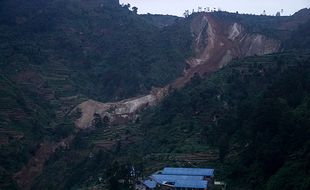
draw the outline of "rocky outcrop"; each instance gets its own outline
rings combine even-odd
[[[57,149],[69,149],[74,137],[73,135],[70,135],[57,143],[45,142],[38,145],[38,149],[35,154],[21,170],[17,172],[14,176],[14,178],[21,189],[27,190],[30,189],[33,184],[35,180],[42,172],[45,164],[51,156],[55,153]]]
[[[220,20],[209,13],[201,14],[194,18],[192,24],[192,31],[195,38],[195,55],[192,59],[188,59],[188,63],[197,73],[202,74],[208,73],[209,70],[213,71],[225,65],[234,58],[241,57],[274,53],[279,51],[280,49],[281,42],[277,40],[258,33],[249,33],[240,23],[233,21],[226,21]]]
[[[99,115],[99,119],[103,120],[109,124],[112,125],[126,123],[134,121],[139,118],[139,112],[145,108],[149,106],[154,106],[164,98],[167,94],[168,90],[165,88],[156,89],[152,90],[151,94],[143,96],[130,99],[123,100],[119,102],[106,103],[102,103],[97,101],[91,100],[86,101],[77,106],[72,112],[81,112],[81,118],[77,119],[75,123],[77,128],[82,129],[88,128],[94,126],[95,117],[97,120]]]
[[[258,33],[250,33],[240,23],[233,21],[227,21],[219,20],[210,13],[205,13],[203,14],[199,14],[192,19],[191,26],[192,35],[194,36],[194,56],[186,61],[190,67],[184,71],[184,75],[179,78],[172,83],[163,88],[154,90],[148,95],[143,96],[112,103],[103,103],[92,100],[85,101],[76,107],[73,111],[80,111],[82,115],[76,122],[77,128],[84,129],[93,126],[95,121],[98,116],[111,124],[120,124],[136,120],[140,111],[146,107],[155,105],[163,99],[168,94],[171,89],[178,89],[184,86],[196,74],[203,75],[211,73],[219,69],[224,66],[234,58],[274,53],[279,51],[281,43],[279,41]]]

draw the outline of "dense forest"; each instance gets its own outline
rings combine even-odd
[[[0,100],[1,106],[0,111],[1,159],[0,163],[1,188],[17,188],[12,176],[28,163],[43,144],[51,142],[55,143],[73,133],[74,133],[74,122],[72,118],[66,116],[72,107],[87,98],[91,98],[105,101],[126,98],[148,92],[153,86],[158,87],[165,85],[180,75],[185,67],[184,59],[191,54],[191,35],[184,19],[178,19],[173,27],[160,29],[155,26],[128,9],[128,5],[122,7],[113,1],[104,1],[94,0],[90,1],[36,0],[25,1],[15,0],[5,0],[0,2],[0,75],[1,89]]]
[[[3,73],[12,76],[29,74],[28,70],[35,70],[35,74],[41,76],[41,90],[46,91],[50,90],[55,91],[55,96],[62,97],[75,95],[79,93],[89,97],[106,101],[130,97],[148,92],[152,86],[159,87],[165,85],[180,75],[185,67],[184,59],[190,55],[191,37],[189,29],[186,25],[184,19],[178,19],[178,27],[161,30],[129,10],[127,6],[110,6],[98,0],[87,1],[52,1],[35,0],[31,1],[1,1],[0,23],[1,27],[1,68]],[[32,81],[27,81],[38,89],[38,84],[32,84]]]
[[[260,34],[279,41],[281,45],[278,53],[260,56],[238,57],[214,72],[203,75],[195,74],[183,88],[169,88],[167,97],[153,107],[146,107],[133,122],[113,126],[95,114],[94,126],[83,130],[75,128],[75,120],[81,116],[79,112],[73,114],[72,110],[83,101],[92,99],[103,102],[112,102],[144,95],[157,88],[166,86],[184,74],[190,66],[186,60],[195,56],[195,35],[192,28],[203,26],[192,22],[205,13],[195,13],[186,18],[164,15],[140,15],[128,5],[119,5],[118,0],[0,0],[0,189],[133,189],[131,172],[134,167],[136,177],[145,177],[165,166],[214,167],[217,179],[227,182],[229,189],[248,189],[259,190],[290,189],[303,190],[310,189],[310,50],[309,25],[310,12],[307,8],[289,17],[257,16],[223,12],[208,13],[218,22],[224,25],[236,22],[241,24],[247,36]],[[208,31],[207,27],[200,31]],[[208,41],[200,44],[208,45]]]
[[[309,51],[293,51],[260,57],[252,57],[234,61],[224,68],[206,79],[194,78],[189,86],[183,89],[175,92],[164,101],[160,106],[146,114],[141,125],[145,130],[145,137],[142,149],[147,153],[158,152],[185,153],[197,153],[212,149],[218,149],[220,163],[226,166],[224,178],[231,181],[232,187],[242,184],[251,189],[309,189],[309,158],[310,154],[309,150],[309,118],[310,62]]]

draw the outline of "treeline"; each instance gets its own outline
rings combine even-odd
[[[220,160],[223,166],[227,167],[224,172],[226,180],[234,187],[238,187],[241,183],[252,189],[309,189],[309,162],[310,154],[309,150],[310,98],[310,53],[306,52],[290,52],[260,57],[253,57],[235,61],[225,68],[206,79],[194,78],[192,84],[181,90],[174,93],[165,100],[160,107],[145,115],[141,125],[145,128],[145,136],[144,149],[146,154],[152,152],[189,153],[202,152],[206,150],[197,148],[203,146],[210,149],[218,149]]]
[[[173,27],[160,29],[148,22],[131,11],[125,6],[108,6],[100,1],[35,1],[0,1],[1,9],[0,17],[1,33],[0,40],[2,44],[0,50],[2,71],[14,75],[19,74],[11,70],[21,72],[29,69],[33,65],[38,73],[43,74],[63,71],[67,72],[68,78],[63,86],[68,85],[73,87],[71,95],[79,93],[92,98],[106,101],[130,97],[148,92],[152,86],[158,87],[165,85],[181,75],[185,66],[185,59],[190,56],[192,39],[189,25],[183,20],[179,20]],[[55,71],[50,71],[51,66]]]

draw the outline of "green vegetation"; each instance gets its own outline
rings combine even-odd
[[[227,21],[239,23],[250,33],[259,33],[277,40],[284,41],[289,41],[294,44],[289,45],[286,43],[282,44],[283,48],[290,49],[299,48],[306,45],[309,37],[306,34],[307,30],[309,27],[309,20],[308,22],[309,14],[309,9],[303,9],[291,16],[273,16],[259,15],[261,16],[246,14],[242,14],[225,12],[221,11],[212,13],[213,17],[223,22],[227,22]],[[195,13],[189,17],[191,17],[202,13]]]
[[[45,164],[42,174],[38,177],[33,185],[33,189],[76,189],[82,187],[92,186],[99,182],[98,180],[100,177],[104,179],[108,178],[104,172],[106,168],[110,167],[110,163],[112,162],[112,158],[111,153],[101,150],[96,149],[91,146],[87,144],[78,136],[70,147],[69,149],[60,148]]]
[[[145,139],[143,145],[146,154],[155,152],[178,153],[195,153],[205,151],[199,147],[218,149],[221,162],[221,170],[225,165],[223,177],[234,187],[243,186],[253,189],[309,189],[309,153],[310,99],[309,95],[310,89],[310,51],[295,51],[259,57],[251,57],[234,61],[205,80],[195,77],[190,85],[168,97],[159,107],[146,114],[141,125],[145,130]]]
[[[103,101],[112,101],[147,93],[153,86],[157,87],[165,85],[180,75],[185,67],[185,58],[191,54],[191,37],[189,28],[185,20],[179,20],[170,28],[159,29],[126,8],[118,5],[116,0],[107,1],[95,0],[86,1],[78,0],[2,0],[0,4],[0,106],[0,178],[1,182],[0,189],[10,189],[17,188],[13,177],[35,154],[39,148],[41,143],[57,143],[61,140],[75,133],[73,123],[77,116],[68,115],[74,106],[86,99],[90,98]],[[76,165],[80,165],[97,162],[87,161],[83,146],[70,151],[59,149],[56,155],[63,158],[51,158],[41,176],[35,184],[37,188],[44,189],[45,180],[54,179],[54,184],[46,183],[48,188],[66,188],[72,186],[84,170]],[[97,141],[85,141],[85,147],[100,144],[102,140],[98,137]],[[108,161],[103,161],[101,170],[105,171]],[[77,159],[69,162],[64,158],[72,156]],[[95,155],[101,155],[100,151],[91,149]],[[66,170],[59,170],[67,165],[72,165]],[[119,135],[126,139],[125,130]],[[66,181],[62,181],[65,175],[70,176]],[[89,172],[95,173],[90,165]],[[104,124],[98,124],[104,130]],[[85,173],[84,177],[90,173]]]
[[[302,49],[309,49],[309,23],[300,22],[303,15],[277,18],[264,16],[259,17],[218,12],[213,15],[218,19],[232,19],[245,25],[247,30],[265,34],[284,41],[283,46],[284,52],[278,54],[235,60],[226,67],[203,79],[196,75],[185,89],[175,91],[157,107],[146,110],[142,117],[134,124],[119,126],[108,126],[104,121],[98,120],[91,129],[79,131],[74,128],[74,122],[79,115],[70,115],[70,111],[78,104],[87,99],[94,99],[102,101],[114,101],[147,93],[153,87],[164,86],[182,74],[186,66],[185,59],[191,56],[192,38],[190,28],[192,15],[188,20],[169,16],[147,15],[140,16],[126,6],[119,6],[116,0],[0,0],[0,185],[0,189],[18,189],[16,175],[36,154],[44,144],[58,148],[37,157],[44,164],[38,174],[29,188],[36,189],[85,189],[90,188],[115,189],[132,189],[130,170],[134,165],[138,175],[147,175],[167,165],[186,166],[198,165],[215,167],[220,177],[226,180],[232,188],[237,187],[255,189],[309,189],[310,153],[309,131],[310,121],[310,86],[310,52]],[[293,28],[294,32],[278,30],[287,21],[296,22]],[[70,141],[67,145],[63,139]],[[40,158],[46,156],[46,160]]]
[[[308,34],[308,33],[310,30],[310,21],[307,22],[301,25],[291,34],[290,39],[288,39],[285,43],[286,48],[289,49],[310,49],[310,37]]]
[[[167,165],[174,166],[203,166],[214,167],[217,172],[217,177],[226,181],[231,189],[243,188],[248,189],[309,189],[309,139],[310,79],[308,74],[310,70],[310,51],[289,51],[281,53],[259,57],[255,56],[234,61],[224,68],[205,79],[195,76],[190,84],[183,89],[172,93],[160,106],[147,110],[139,122],[130,126],[120,126],[111,128],[103,127],[80,133],[69,150],[61,150],[51,158],[47,164],[43,173],[36,182],[36,188],[42,187],[48,183],[46,179],[53,181],[53,188],[86,187],[98,187],[114,189],[126,189],[130,187],[128,166],[134,165],[145,176]],[[94,159],[99,155],[105,155],[101,161]],[[66,165],[67,170],[55,169]],[[109,151],[101,152],[102,147]],[[99,178],[105,179],[100,183]],[[126,180],[121,184],[120,179]],[[93,169],[95,165],[100,167]],[[58,176],[66,176],[64,179]]]
[[[176,23],[178,19],[179,20],[183,19],[185,18],[180,18],[176,16],[164,15],[156,15],[150,14],[146,14],[144,15],[140,15],[148,22],[149,22],[155,26],[161,28],[169,26],[175,24],[175,21]]]
[[[73,122],[68,122],[67,125],[61,123],[53,128],[49,127],[53,125],[53,120],[55,117],[50,105],[37,96],[24,90],[19,89],[16,84],[15,84],[2,75],[0,75],[0,86],[1,90],[0,97],[0,135],[1,139],[0,144],[0,168],[1,172],[0,176],[1,182],[0,187],[7,189],[16,188],[16,186],[12,186],[12,175],[16,172],[20,170],[23,165],[27,163],[30,158],[33,157],[41,142],[46,141],[57,141],[72,132],[73,126]]]
[[[59,148],[56,152],[45,164],[42,174],[38,177],[33,185],[33,189],[65,189],[90,188],[97,187],[101,189],[128,189],[130,185],[128,181],[131,179],[130,172],[131,167],[133,164],[138,171],[141,166],[141,159],[137,157],[135,153],[127,150],[136,142],[140,142],[141,135],[139,129],[135,126],[117,126],[113,127],[105,127],[95,128],[79,132],[69,147]],[[125,179],[124,185],[117,182],[121,179]]]
[[[181,28],[159,29],[130,11],[126,7],[116,6],[110,7],[98,0],[84,1],[63,0],[51,1],[40,1],[36,0],[24,1],[10,1],[6,0],[0,2],[1,9],[0,18],[1,34],[0,38],[1,44],[1,68],[4,72],[14,76],[19,75],[26,75],[29,69],[35,72],[42,77],[44,85],[42,90],[46,91],[51,90],[56,91],[56,97],[72,96],[78,94],[82,94],[92,98],[105,101],[121,99],[148,92],[152,86],[158,87],[166,84],[180,75],[185,67],[184,59],[190,55],[191,39],[190,31],[182,19],[178,21],[183,23]],[[30,81],[32,85],[36,86]]]

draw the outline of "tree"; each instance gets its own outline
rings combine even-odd
[[[136,15],[138,12],[138,8],[134,6],[133,8],[132,6],[132,10]]]
[[[186,19],[188,17],[190,13],[189,14],[189,10],[185,10],[185,12],[183,14]]]
[[[264,17],[266,14],[266,10],[264,10],[263,13]]]
[[[131,6],[130,4],[122,4],[122,7],[129,9]]]

